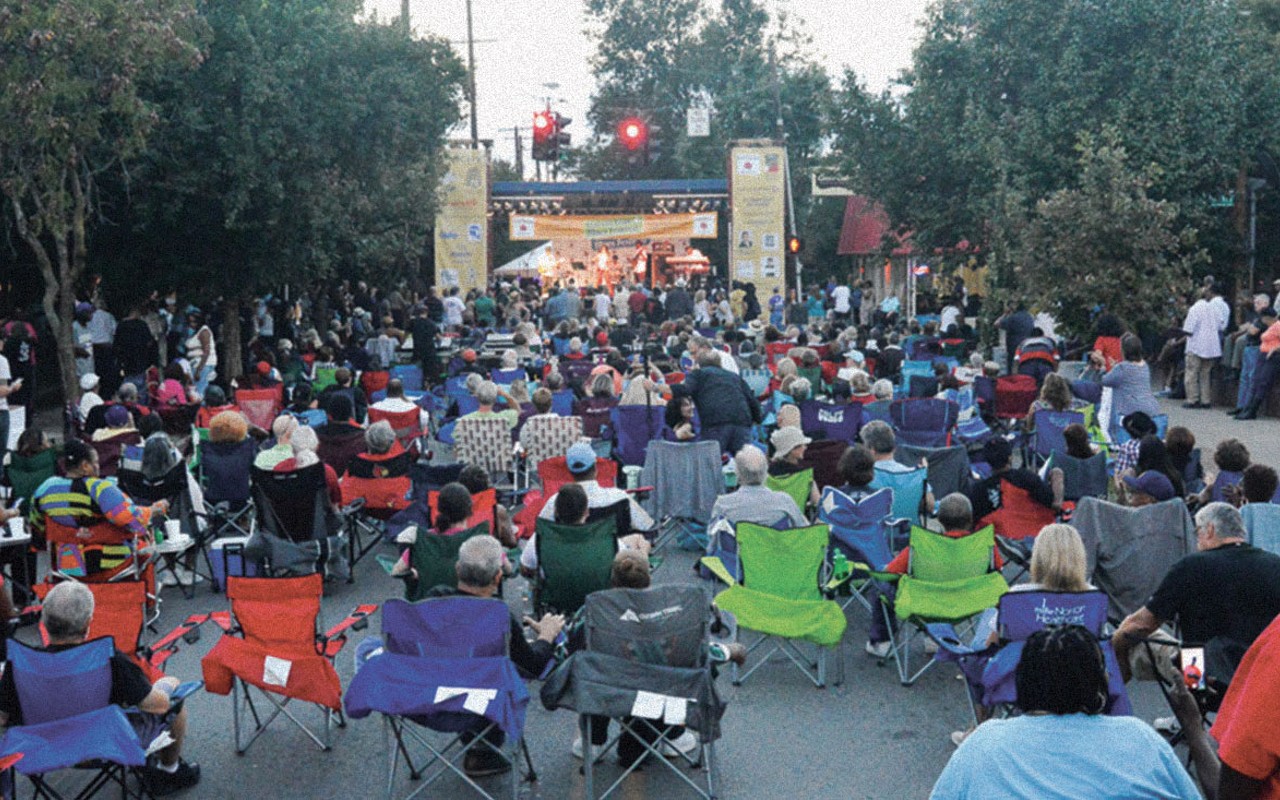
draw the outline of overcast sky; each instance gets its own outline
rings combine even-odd
[[[495,156],[509,160],[513,158],[512,127],[519,125],[527,130],[533,113],[549,95],[555,108],[576,121],[569,129],[577,142],[585,135],[583,119],[594,87],[588,64],[593,49],[583,31],[586,26],[581,0],[472,0],[476,56],[479,135],[495,140]],[[772,6],[787,9],[813,37],[815,50],[834,77],[850,66],[872,90],[884,89],[909,62],[927,0],[766,0]],[[440,35],[452,41],[465,59],[466,0],[410,0],[411,20],[415,31]],[[400,0],[366,0],[366,8],[384,18],[399,16]],[[457,135],[469,136],[465,123]],[[559,83],[558,89],[544,88],[547,83]]]

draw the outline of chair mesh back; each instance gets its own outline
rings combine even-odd
[[[820,600],[819,582],[821,569],[825,561],[830,537],[828,525],[822,524],[786,530],[779,530],[744,522],[736,525],[736,533],[743,574],[743,583],[752,589],[785,599],[798,600]]]
[[[454,658],[501,657],[507,654],[510,631],[510,612],[501,600],[473,597],[439,597],[412,603],[397,599],[387,600],[382,609],[382,627],[384,643],[388,652],[406,655]]]
[[[205,497],[208,502],[215,503],[226,501],[239,504],[246,502],[251,495],[250,478],[256,447],[252,440],[247,439],[243,442],[235,444],[216,443],[205,441],[199,443],[201,470],[204,477]]]
[[[596,592],[586,598],[585,615],[587,646],[589,650],[648,664],[678,667],[696,667],[702,665],[710,608],[709,600],[700,587],[667,585],[657,589],[613,589]]]
[[[992,553],[995,541],[994,527],[987,526],[967,536],[954,538],[912,525],[909,545],[911,549],[910,574],[917,579],[933,583],[949,583],[979,576],[989,572],[992,567]]]
[[[443,586],[457,588],[456,566],[462,544],[474,536],[490,536],[489,522],[485,521],[450,536],[429,533],[419,528],[415,543],[411,547],[411,560],[418,575],[416,587],[408,594],[409,600],[422,600],[434,587]]]
[[[566,525],[539,518],[536,524],[536,545],[540,576],[539,585],[539,603],[566,615],[577,611],[590,593],[610,587],[610,576],[613,559],[617,551],[614,519],[608,518],[583,525]]]
[[[110,660],[114,649],[111,638],[99,638],[57,653],[39,651],[14,640],[8,643],[9,669],[13,670],[16,689],[24,723],[30,725],[59,720],[107,706],[110,702],[111,682]]]
[[[888,542],[885,523],[891,517],[893,494],[891,490],[882,489],[858,502],[837,489],[829,487],[823,492],[819,507],[819,515],[822,521],[831,526],[831,537],[837,542],[854,551],[853,556],[868,563],[874,569],[883,569],[892,559],[894,555]]]
[[[286,654],[313,655],[317,654],[316,635],[324,579],[318,574],[298,577],[278,578],[252,578],[231,576],[227,577],[227,595],[231,604],[231,610],[242,630],[246,640],[260,644],[274,653]]]
[[[324,468],[321,463],[297,470],[281,472],[252,469],[253,485],[259,496],[258,513],[259,522],[271,535],[297,542],[324,539],[328,534],[326,512],[328,505]]]
[[[1010,641],[1023,641],[1037,631],[1052,625],[1081,625],[1100,637],[1107,620],[1108,599],[1102,591],[1068,592],[1026,591],[1005,593],[1000,599],[998,616],[1001,638]]]

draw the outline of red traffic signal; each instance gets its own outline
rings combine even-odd
[[[799,236],[790,236],[787,240],[787,249],[789,254],[796,255],[802,252],[804,248],[804,242]]]
[[[551,112],[547,111],[534,112],[532,124],[532,133],[533,137],[532,148],[533,160],[538,161],[544,161],[551,160],[552,143],[555,138],[556,132],[555,120]]]
[[[620,121],[617,130],[618,139],[627,150],[633,151],[642,149],[645,145],[648,137],[648,126],[642,119],[631,117]]]

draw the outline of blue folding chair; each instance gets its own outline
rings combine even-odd
[[[858,404],[830,404],[808,399],[800,404],[802,430],[808,435],[812,436],[816,434],[822,439],[856,443],[862,422],[862,406]]]
[[[1228,502],[1226,490],[1231,487],[1237,486],[1243,481],[1243,472],[1222,470],[1218,474],[1215,479],[1211,492],[1211,502]]]
[[[902,528],[894,523],[892,511],[894,493],[892,489],[881,489],[859,501],[854,500],[838,489],[827,487],[823,491],[819,505],[819,519],[830,526],[832,545],[840,550],[853,562],[851,578],[852,595],[841,606],[845,608],[856,599],[869,613],[878,613],[868,595],[872,584],[873,574],[884,571],[896,554],[895,536]]]
[[[920,509],[926,492],[927,478],[927,467],[920,467],[913,470],[901,471],[875,470],[875,476],[870,484],[872,488],[881,489],[887,488],[892,490],[893,517],[916,522],[921,516]]]
[[[863,404],[862,415],[862,424],[864,425],[875,420],[881,421],[891,425],[891,417],[889,412],[891,401],[887,400],[881,400]]]
[[[424,387],[424,378],[421,366],[416,364],[404,364],[390,367],[390,379],[399,379],[406,391],[422,391]]]
[[[907,360],[902,363],[900,388],[904,390],[909,389],[912,376],[932,378],[934,374],[931,360]]]
[[[757,398],[762,397],[767,394],[772,375],[770,371],[766,369],[754,370],[750,369],[741,370],[741,376]]]
[[[574,392],[570,389],[565,389],[554,392],[552,398],[552,412],[559,416],[574,416],[574,408],[576,400]]]
[[[14,768],[32,782],[36,797],[58,798],[62,796],[46,782],[47,774],[73,768],[94,771],[92,779],[75,797],[88,798],[109,785],[119,786],[124,797],[150,797],[141,783],[140,769],[146,764],[145,750],[122,708],[110,703],[112,677],[111,660],[115,650],[111,637],[102,637],[56,653],[33,649],[15,640],[9,642],[8,652],[23,722],[8,729],[0,743],[0,756],[25,755]],[[138,776],[138,789],[130,787],[130,776]]]
[[[1109,480],[1107,475],[1106,453],[1098,453],[1088,459],[1078,459],[1068,455],[1060,450],[1056,450],[1050,453],[1044,467],[1046,471],[1055,468],[1062,469],[1064,477],[1064,500],[1076,502],[1087,496],[1106,498]]]
[[[640,466],[644,464],[648,443],[660,438],[665,421],[665,408],[661,406],[616,406],[609,412],[614,438],[613,456],[624,466]]]
[[[890,422],[900,441],[912,445],[926,447],[949,447],[951,434],[958,420],[959,406],[955,402],[934,398],[914,398],[894,401],[890,404]]]
[[[394,797],[398,767],[402,759],[414,782],[426,776],[404,799],[415,797],[446,775],[454,774],[484,798],[494,797],[467,774],[461,761],[478,747],[489,747],[511,764],[510,789],[513,800],[518,797],[520,778],[518,749],[523,751],[529,781],[536,779],[522,735],[530,694],[509,656],[510,613],[503,601],[473,597],[440,597],[412,603],[393,598],[383,606],[383,650],[361,663],[343,701],[351,718],[363,718],[376,711],[382,715],[390,760],[387,781],[387,796]],[[431,741],[426,730],[448,736],[443,746]],[[420,747],[426,760],[415,763],[410,748]]]
[[[1280,554],[1280,506],[1274,503],[1247,503],[1240,509],[1250,544],[1269,552]]]
[[[519,368],[507,370],[495,368],[490,370],[490,378],[494,383],[502,385],[508,385],[517,380],[523,380],[527,379],[527,374],[524,370]]]
[[[1066,452],[1066,444],[1063,434],[1064,429],[1073,424],[1085,425],[1085,416],[1082,412],[1042,410],[1035,411],[1033,418],[1034,435],[1031,451],[1038,463],[1043,463],[1054,452]]]

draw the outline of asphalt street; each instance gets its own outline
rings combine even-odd
[[[846,677],[843,685],[816,689],[780,655],[738,688],[723,673],[718,686],[728,705],[716,754],[721,798],[924,798],[953,750],[948,733],[965,726],[969,715],[963,687],[956,669],[940,663],[912,687],[900,687],[892,663],[881,666],[863,651],[867,627],[867,613],[852,607],[842,650]],[[234,754],[230,698],[200,693],[188,699],[191,727],[185,754],[202,765],[203,783],[178,797],[203,798],[337,798],[385,796],[387,753],[382,722],[376,717],[353,721],[336,733],[332,750],[323,753],[298,731],[278,722],[243,757]],[[570,748],[577,726],[573,713],[546,711],[537,699],[538,686],[533,684],[525,734],[540,781],[522,788],[523,798],[582,798],[583,783]],[[1235,423],[1220,411],[1188,411],[1166,402],[1172,424],[1188,424],[1200,439],[1207,465],[1215,442],[1230,435],[1243,437],[1259,461],[1280,464],[1280,420]],[[371,557],[358,566],[355,584],[330,583],[323,606],[323,623],[333,624],[355,605],[400,596],[402,590]],[[618,793],[621,798],[674,798],[690,795],[686,787],[664,770],[652,764],[628,779]],[[164,632],[191,613],[227,608],[226,600],[203,585],[189,601],[175,589],[165,589],[158,631]],[[200,660],[221,633],[206,625],[200,642],[185,646],[165,667],[183,680],[199,678]],[[1130,686],[1137,715],[1148,720],[1169,713],[1154,685]],[[693,582],[693,554],[672,553],[654,576],[657,582]],[[355,645],[365,636],[378,636],[379,624],[376,616],[366,631],[355,633],[336,663],[345,686],[352,673]],[[457,779],[447,777],[420,796],[438,798],[469,797],[469,789]],[[515,609],[525,602],[523,580],[508,581],[506,599]],[[482,784],[501,797],[507,785],[498,777]],[[398,797],[413,789],[402,769],[397,786]],[[318,724],[320,713],[303,707],[303,719]],[[617,767],[605,766],[598,775],[615,775]],[[19,636],[28,641],[34,632],[27,627]]]

